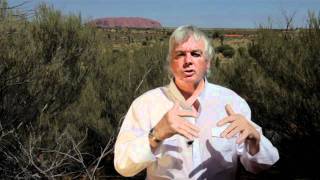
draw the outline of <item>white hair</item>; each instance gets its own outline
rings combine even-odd
[[[169,51],[167,57],[167,61],[170,62],[171,60],[173,51],[176,46],[188,40],[191,36],[195,38],[198,42],[198,40],[203,40],[205,47],[204,53],[205,57],[206,60],[210,62],[214,55],[214,50],[207,36],[201,31],[196,27],[191,25],[186,25],[178,27],[175,31],[174,31],[170,37],[169,42]]]

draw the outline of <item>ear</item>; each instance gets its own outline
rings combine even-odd
[[[211,62],[212,61],[208,60],[205,62],[207,63],[206,66],[207,70],[209,70],[211,66]]]

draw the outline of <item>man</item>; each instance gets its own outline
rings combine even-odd
[[[206,80],[205,76],[210,67],[210,61],[213,56],[213,49],[205,34],[195,27],[191,26],[181,26],[174,31],[169,40],[169,47],[168,60],[173,78],[168,86],[155,89],[147,92],[136,99],[130,107],[123,123],[115,145],[115,153],[114,164],[117,171],[124,176],[133,176],[147,167],[147,179],[235,179],[238,161],[242,163],[246,170],[256,173],[271,166],[279,159],[278,151],[263,135],[260,127],[252,122],[250,108],[244,100],[231,90],[210,83]]]

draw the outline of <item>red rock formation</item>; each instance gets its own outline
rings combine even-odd
[[[92,21],[92,24],[98,26],[96,27],[107,28],[122,27],[141,28],[158,28],[162,27],[160,23],[157,21],[149,19],[137,17],[113,17],[111,18],[102,18]]]
[[[240,38],[244,36],[240,34],[239,34],[224,34],[223,36],[227,38]]]

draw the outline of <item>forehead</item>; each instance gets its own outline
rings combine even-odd
[[[205,47],[203,39],[201,38],[198,40],[197,40],[192,36],[190,36],[187,40],[181,43],[176,45],[174,49],[174,51],[186,51],[199,50],[204,51],[204,45]]]

